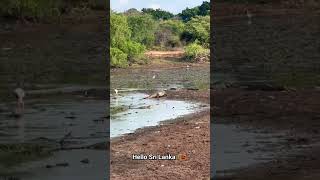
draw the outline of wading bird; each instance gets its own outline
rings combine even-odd
[[[22,115],[24,110],[24,100],[23,100],[25,96],[25,91],[21,88],[17,88],[14,90],[14,94],[17,100],[17,105],[15,114],[18,115]]]
[[[115,94],[118,95],[118,90],[116,89],[114,89]]]

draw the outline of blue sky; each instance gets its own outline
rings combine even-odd
[[[169,11],[175,14],[179,13],[183,10],[188,7],[191,8],[196,6],[201,5],[204,0],[111,0],[110,5],[112,10],[114,10],[118,12],[122,12],[127,10],[131,8],[135,8],[139,10],[143,8],[152,8],[156,9],[159,8],[164,10]]]

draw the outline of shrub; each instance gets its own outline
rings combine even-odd
[[[208,45],[210,42],[210,16],[197,16],[193,18],[187,23],[186,24],[186,29],[182,36],[184,36],[182,38],[189,42],[192,42],[198,40],[204,46],[208,46]]]
[[[145,47],[145,46],[139,43],[132,41],[127,41],[125,44],[123,51],[128,55],[128,61],[132,62],[136,62],[138,60],[143,57],[143,53],[144,53],[146,48]]]
[[[132,15],[127,17],[128,26],[132,33],[131,34],[131,40],[142,44],[149,48],[154,44],[155,38],[156,23],[154,19],[153,19],[151,15],[144,14],[142,15]]]
[[[110,48],[111,65],[111,67],[127,67],[128,65],[127,58],[127,54],[120,50],[121,49],[115,48]]]
[[[3,16],[25,19],[40,20],[46,18],[60,16],[61,12],[62,2],[64,1],[60,0],[2,0],[0,3],[0,14]]]
[[[204,48],[200,45],[196,43],[192,43],[185,47],[185,54],[187,59],[193,61],[209,61],[210,57],[208,56],[210,55],[209,50]]]

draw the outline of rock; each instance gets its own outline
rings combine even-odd
[[[71,119],[75,119],[77,117],[73,116],[67,116],[64,118]]]
[[[46,168],[50,169],[48,168],[53,168],[53,165],[46,165]]]
[[[85,164],[89,164],[89,160],[90,159],[86,158],[80,161],[80,162]]]

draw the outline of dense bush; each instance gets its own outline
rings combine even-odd
[[[111,47],[110,51],[111,57],[111,66],[114,67],[125,67],[133,62],[139,62],[140,59],[143,59],[143,54],[145,50],[146,49],[144,45],[140,43],[135,41],[137,38],[133,38],[133,32],[130,30],[132,29],[129,25],[127,16],[120,14],[118,14],[111,12],[110,24],[111,24],[110,30],[111,42]]]
[[[202,4],[202,5],[192,8],[187,8],[184,10],[179,14],[177,15],[185,22],[186,22],[190,21],[193,17],[200,16],[209,16],[210,14],[210,2],[204,1]]]
[[[179,47],[182,47],[181,36],[185,29],[185,24],[180,20],[167,20],[159,23],[159,25],[155,34],[156,41],[155,42],[155,46],[159,47],[162,49],[167,49]]]
[[[133,15],[127,17],[128,21],[128,25],[132,33],[131,35],[131,39],[136,42],[143,44],[148,47],[152,47],[154,43],[155,39],[154,32],[155,34],[156,27],[156,23],[154,19],[153,19],[151,15]]]
[[[152,17],[157,20],[163,19],[161,20],[167,20],[173,18],[174,16],[173,14],[167,11],[166,11],[159,9],[153,10],[155,9],[149,8],[143,8],[142,11],[143,13],[152,15]]]
[[[193,18],[190,21],[186,23],[186,30],[183,35],[183,39],[184,39],[189,42],[199,41],[204,47],[209,47],[210,41],[210,16],[197,16]]]
[[[210,3],[204,1],[202,5],[189,9],[184,10],[181,14],[175,16],[168,12],[157,9],[143,9],[142,11],[132,8],[123,13],[117,13],[111,12],[111,16],[110,20],[111,26],[111,46],[112,50],[111,59],[111,63],[112,67],[125,67],[133,63],[146,63],[147,59],[144,55],[145,49],[162,50],[170,50],[182,47],[186,45],[185,50],[187,59],[191,61],[208,61],[209,59],[210,27]],[[180,18],[185,15],[190,19]]]
[[[50,20],[53,18],[59,18],[63,14],[69,14],[75,10],[82,11],[92,9],[100,9],[104,8],[105,4],[105,0],[0,0],[0,16],[9,17],[24,20],[40,21],[43,20]]]
[[[18,18],[23,19],[28,19],[37,20],[49,17],[56,16],[60,16],[62,8],[63,7],[62,0],[1,0],[0,3],[0,12],[2,16]]]
[[[145,46],[139,43],[132,41],[127,41],[125,44],[124,48],[124,52],[128,55],[128,61],[131,62],[138,62],[139,60],[139,58],[144,58],[142,57],[144,52],[145,52]]]
[[[127,67],[128,65],[127,56],[128,55],[124,53],[124,52],[117,48],[110,48],[111,65],[111,67]]]
[[[209,61],[210,57],[209,49],[206,49],[204,48],[200,45],[196,43],[192,43],[185,47],[185,54],[187,59],[191,61]]]

